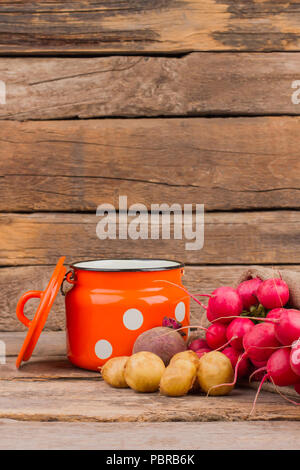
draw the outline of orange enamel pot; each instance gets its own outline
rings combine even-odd
[[[66,307],[67,354],[70,361],[77,366],[87,369],[96,370],[112,357],[127,355],[131,355],[133,346],[136,339],[142,332],[157,326],[161,326],[164,316],[174,318],[185,326],[189,326],[189,296],[181,289],[173,284],[182,286],[183,264],[174,261],[160,260],[136,259],[138,260],[105,260],[82,262],[71,265],[72,273],[68,274],[67,278],[73,285],[65,297]]]
[[[86,261],[73,264],[67,274],[63,256],[58,262],[45,291],[28,291],[20,298],[16,309],[17,317],[28,329],[25,339],[16,362],[18,368],[23,361],[28,361],[32,355],[59,289],[64,293],[64,281],[70,282],[70,288],[65,295],[66,316],[67,352],[69,360],[78,367],[96,371],[110,358],[123,355],[131,355],[135,340],[142,332],[157,326],[161,326],[164,316],[178,320],[185,327],[189,327],[189,297],[182,287],[183,264],[175,261],[143,259],[121,259]],[[32,298],[40,298],[40,303],[32,320],[25,316],[24,311],[25,304]]]

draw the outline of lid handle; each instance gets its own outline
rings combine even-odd
[[[64,290],[64,282],[66,281],[73,285],[76,284],[76,279],[75,274],[73,270],[69,270],[66,275],[65,275],[61,285],[61,293],[64,297],[66,294],[66,292]]]
[[[44,293],[43,291],[36,291],[32,290],[25,293],[22,296],[19,300],[16,309],[16,313],[19,320],[20,320],[28,329],[31,324],[31,320],[30,320],[25,316],[24,311],[24,307],[27,301],[33,298],[38,298],[42,299],[42,297]]]

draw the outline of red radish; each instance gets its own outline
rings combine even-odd
[[[289,298],[289,290],[288,286],[284,280],[277,278],[273,278],[262,282],[258,287],[256,295],[259,301],[265,308],[269,309],[273,309],[282,307],[288,302]]]
[[[212,351],[210,348],[200,348],[199,350],[195,351],[199,358],[200,358],[205,354]]]
[[[288,386],[295,385],[300,383],[300,378],[292,369],[290,362],[291,348],[284,348],[279,349],[272,354],[268,360],[266,368],[268,378],[270,378],[274,385],[281,386]]]
[[[259,369],[265,366],[266,366],[267,362],[267,360],[263,361],[258,361],[251,359],[250,359],[252,364],[257,368],[259,368]]]
[[[274,324],[269,322],[270,323],[262,323],[254,325],[254,327],[244,335],[243,340],[243,346],[245,350],[245,354],[252,360],[262,362],[269,358],[276,348],[280,347],[280,343],[278,341],[275,336],[275,328]]]
[[[300,383],[296,384],[294,386],[295,391],[300,395]]]
[[[226,325],[223,325],[225,324],[219,322],[215,322],[215,323],[209,326],[206,333],[206,339],[208,346],[212,349],[216,349],[220,348],[225,345],[227,341],[226,332]]]
[[[214,388],[226,385],[229,386],[234,386],[237,380],[239,367],[241,361],[247,357],[252,360],[259,361],[263,361],[267,360],[276,349],[280,348],[280,344],[277,340],[274,332],[275,328],[273,322],[269,321],[269,322],[257,324],[246,333],[243,338],[243,345],[245,352],[241,354],[235,368],[234,377],[233,382],[229,384],[220,384],[211,388]],[[267,377],[263,379],[263,381],[267,379]],[[262,385],[258,388],[260,389]]]
[[[252,380],[260,382],[264,377],[266,372],[266,366],[262,367],[253,371],[250,376],[249,378],[249,382],[253,381]]]
[[[196,352],[198,350],[202,348],[208,348],[208,345],[205,339],[199,338],[198,338],[194,340],[189,344],[188,349],[192,350]]]
[[[228,342],[229,340],[231,345],[238,351],[243,350],[243,336],[254,327],[254,323],[250,320],[246,318],[241,317],[235,319],[228,325],[226,333]]]
[[[206,310],[207,314],[207,318],[210,322],[214,322],[218,320],[223,323],[230,323],[232,317],[236,317],[240,315],[243,307],[241,299],[235,288],[225,286],[217,288],[212,294],[196,294],[200,296],[209,297],[208,307],[201,302],[200,302],[195,295],[191,294],[188,290],[181,286],[170,281],[164,280],[162,281],[158,280],[152,282],[163,282],[178,287],[189,295],[192,299]]]
[[[242,299],[243,307],[245,310],[249,310],[251,306],[259,305],[258,304],[258,300],[256,296],[256,292],[259,286],[262,282],[262,280],[258,278],[255,278],[241,282],[237,288],[237,291],[241,298]]]
[[[295,341],[297,341],[300,336],[300,311],[293,309],[285,309],[281,314],[279,321],[275,327],[275,333],[276,337],[281,344],[286,346],[290,346]]]
[[[253,407],[255,407],[256,400],[259,392],[265,380],[270,378],[276,386],[288,383],[294,385],[298,379],[295,379],[296,374],[291,368],[289,360],[290,354],[290,350],[286,348],[282,348],[275,334],[275,329],[278,329],[283,335],[284,329],[282,325],[286,317],[287,324],[285,326],[286,334],[291,333],[295,334],[297,323],[300,318],[300,311],[295,311],[287,310],[280,315],[280,320],[271,319],[267,322],[257,324],[244,335],[243,340],[244,353],[240,358],[235,368],[235,373],[233,383],[225,385],[235,385],[237,378],[239,365],[241,360],[248,356],[252,361],[262,363],[267,360],[267,373],[261,381]],[[272,360],[268,359],[272,356]],[[290,323],[293,323],[292,328]],[[298,338],[300,336],[298,331]],[[279,353],[278,351],[285,351]]]
[[[276,308],[271,310],[270,310],[266,316],[266,318],[273,319],[280,319],[281,314],[287,309],[281,308]]]
[[[299,377],[292,369],[290,363],[290,348],[282,348],[277,350],[272,354],[268,360],[267,365],[267,374],[272,380],[275,385],[280,386],[288,386],[293,385],[300,381]]]
[[[234,348],[230,346],[222,350],[223,355],[224,354],[230,359],[233,369],[235,369],[237,362],[240,357],[240,353]],[[240,378],[244,377],[248,375],[250,371],[250,364],[247,358],[245,358],[240,361],[238,369],[238,378]]]
[[[298,375],[299,381],[300,383],[300,342],[298,339],[292,346],[290,356],[290,364],[292,369],[294,373]]]
[[[207,313],[207,317],[210,322],[219,321],[226,324],[230,322],[231,318],[226,317],[239,316],[242,312],[243,306],[241,298],[235,288],[223,286],[218,288],[213,291],[208,303]]]
[[[263,384],[266,380],[270,379],[272,383],[276,386],[286,386],[295,385],[299,380],[299,376],[292,371],[290,364],[290,348],[280,348],[273,353],[268,360],[266,368],[267,372],[264,376],[260,383],[259,387],[256,394],[252,409],[250,415],[254,411],[257,399]],[[292,403],[297,404],[296,401]]]

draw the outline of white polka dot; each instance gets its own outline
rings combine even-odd
[[[123,316],[123,322],[126,328],[130,330],[136,330],[140,328],[142,326],[143,322],[143,315],[138,309],[132,308],[126,311]]]
[[[106,359],[111,356],[112,352],[113,349],[111,344],[107,340],[101,339],[103,340],[99,340],[95,345],[95,353],[99,359]]]
[[[176,307],[175,310],[175,316],[177,320],[177,321],[182,322],[184,320],[185,316],[185,306],[184,302],[179,302]]]

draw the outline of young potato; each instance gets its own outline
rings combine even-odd
[[[124,374],[125,366],[129,357],[127,356],[116,357],[111,359],[107,361],[101,369],[101,374],[104,381],[113,387],[120,388],[129,388],[125,380]]]
[[[178,360],[187,360],[191,362],[197,367],[198,367],[199,362],[199,358],[197,354],[194,351],[190,350],[185,350],[187,351],[180,352],[174,355],[171,360],[169,365],[173,364]]]
[[[145,351],[141,351],[131,356],[128,360],[125,367],[125,379],[129,387],[139,392],[154,392],[158,390],[161,378],[165,369],[164,362],[154,353]]]
[[[170,396],[182,396],[186,395],[193,386],[196,376],[197,368],[195,364],[191,361],[186,359],[182,359],[178,358],[178,359],[168,366],[165,370],[162,376],[160,383],[160,392],[165,395]]]
[[[201,389],[210,395],[216,396],[219,395],[226,395],[230,393],[234,386],[225,385],[211,389],[214,386],[233,382],[234,372],[230,361],[228,357],[218,351],[212,351],[203,355],[199,360],[199,364],[197,374],[198,381]]]

